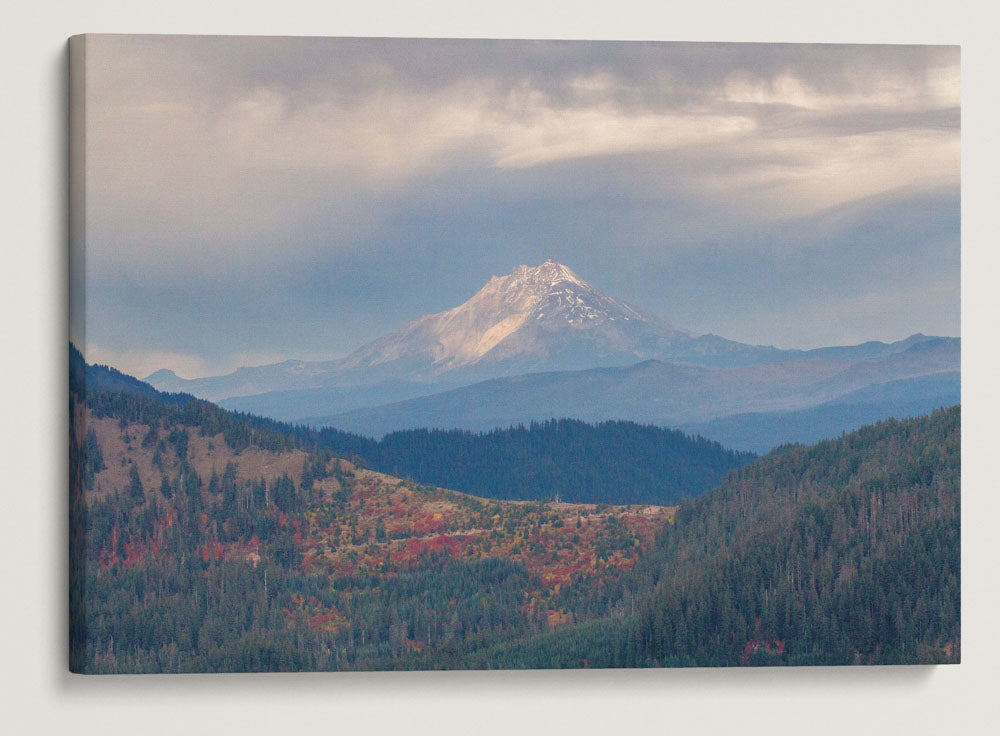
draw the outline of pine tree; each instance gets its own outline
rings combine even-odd
[[[145,492],[135,463],[132,463],[130,467],[129,496],[134,503],[141,503],[145,501]]]

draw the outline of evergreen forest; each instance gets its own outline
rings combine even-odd
[[[618,422],[596,426],[562,420],[478,435],[416,431],[374,440],[231,413],[189,396],[164,394],[106,367],[88,366],[71,347],[70,415],[70,666],[77,673],[932,663],[960,660],[960,409],[955,407],[912,419],[885,421],[816,445],[783,447],[757,460],[675,433]],[[719,477],[711,490],[698,485],[706,467]]]

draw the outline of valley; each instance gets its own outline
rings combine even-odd
[[[479,497],[371,470],[357,450],[372,451],[372,440],[236,414],[189,396],[161,393],[108,367],[88,366],[71,350],[73,415],[71,443],[71,667],[78,672],[179,672],[556,667],[604,667],[951,662],[959,661],[959,411],[957,407],[914,419],[883,422],[814,446],[790,446],[759,459],[741,458],[715,488],[698,490],[674,505],[606,503],[622,492],[608,474],[598,488],[604,500],[570,504],[557,497],[518,501]],[[604,450],[616,464],[655,465],[605,437]],[[646,427],[647,437],[664,450],[683,437]],[[691,461],[694,448],[716,452],[711,445],[678,443],[674,447]],[[535,458],[512,468],[512,479],[543,464]],[[601,428],[555,423],[546,427],[587,433]],[[445,433],[446,444],[464,437]]]

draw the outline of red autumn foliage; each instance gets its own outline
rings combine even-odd
[[[741,657],[741,663],[744,665],[749,665],[755,655],[761,652],[771,655],[776,655],[780,656],[784,652],[785,646],[785,640],[750,639],[745,645]]]

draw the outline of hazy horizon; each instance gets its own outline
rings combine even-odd
[[[490,277],[554,257],[600,290],[689,330],[750,343],[797,349],[902,339],[912,334],[960,335],[960,87],[958,47],[831,45],[132,36],[87,37],[87,230],[84,274],[72,274],[73,289],[86,288],[85,356],[141,377],[163,367],[190,378],[291,359],[317,360],[337,358],[421,315],[453,308],[473,295]]]
[[[186,375],[167,366],[159,365],[152,370],[132,373],[120,366],[106,360],[101,360],[99,356],[95,360],[88,355],[85,356],[90,363],[105,363],[116,369],[138,378],[143,379],[160,370],[168,370],[185,379],[192,379],[229,374],[242,367],[250,368],[263,366],[281,362],[298,360],[309,361],[330,361],[345,357],[353,352],[353,348],[338,355],[321,357],[316,359],[306,358],[296,355],[290,355],[261,363],[240,363],[227,370],[216,372],[210,372],[199,375]],[[804,347],[785,345],[771,345],[783,349],[799,349],[806,350],[814,348],[855,345],[860,343],[842,343],[840,344],[826,344]],[[910,333],[882,341],[889,343],[908,338],[919,333]],[[424,315],[414,315],[412,319],[407,320],[399,325],[395,329]],[[960,337],[956,335],[934,335],[941,337]],[[500,277],[506,274],[493,274]],[[532,266],[537,264],[518,264]],[[683,324],[677,326],[683,328]]]

